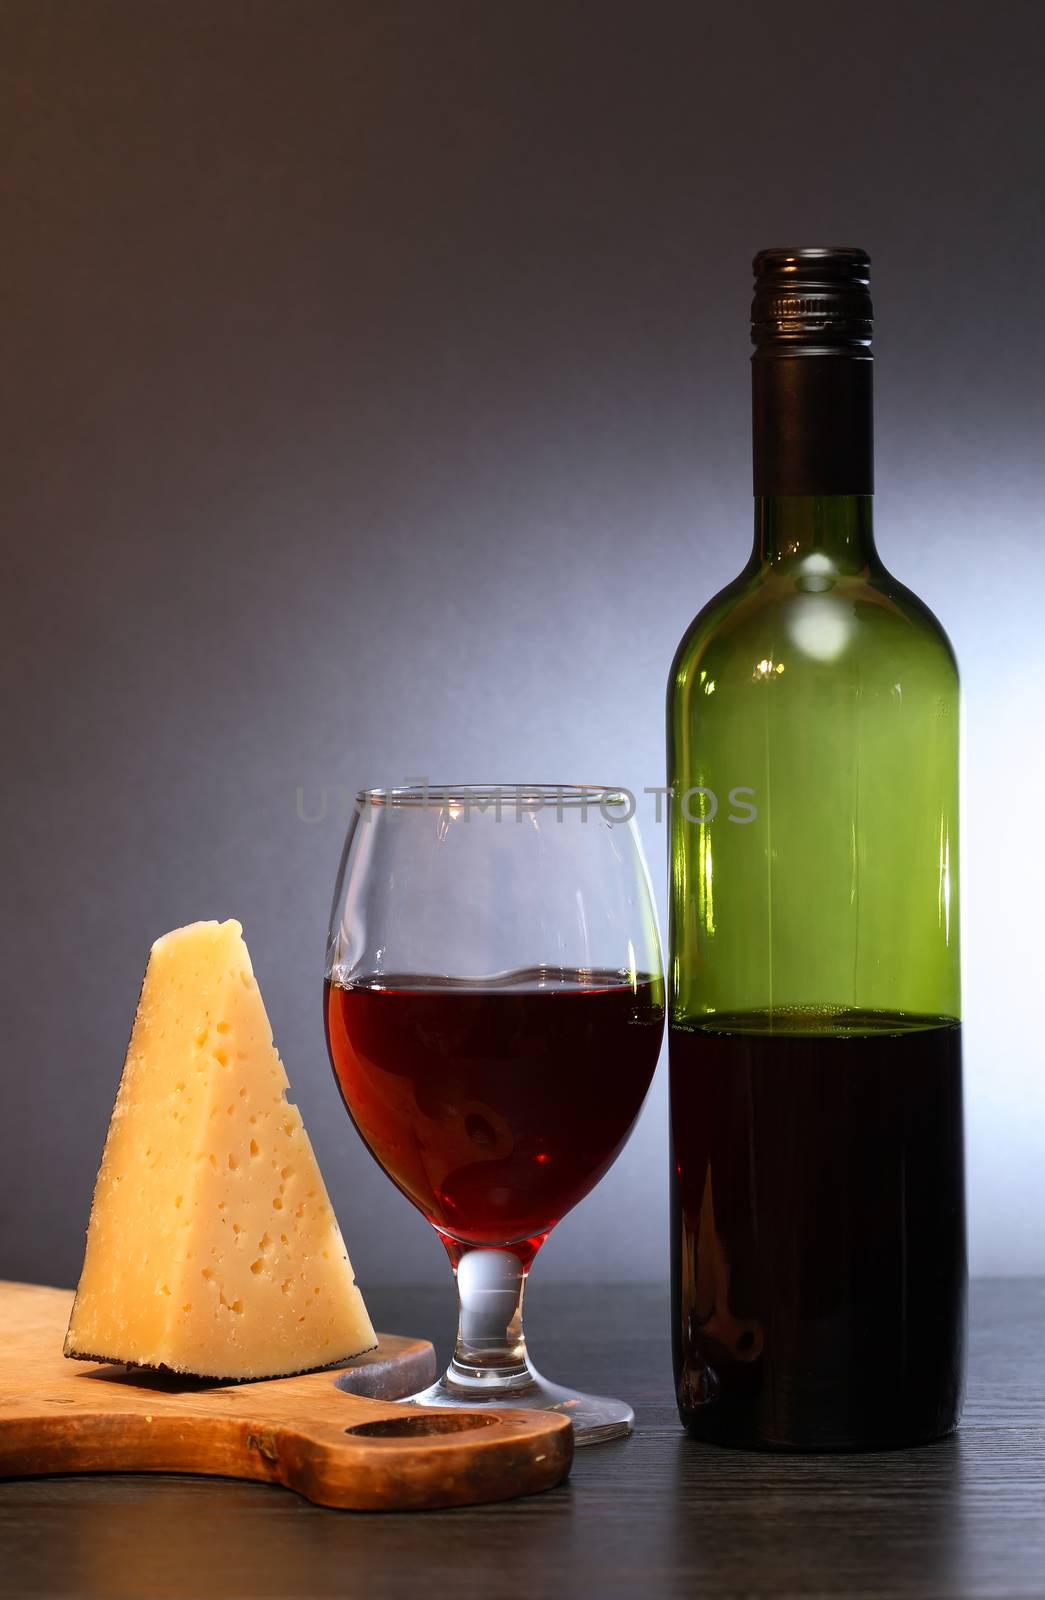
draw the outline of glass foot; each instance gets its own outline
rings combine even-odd
[[[631,1433],[634,1423],[633,1409],[624,1401],[586,1394],[551,1383],[532,1370],[522,1381],[496,1386],[463,1386],[449,1382],[446,1375],[427,1389],[406,1399],[401,1403],[436,1407],[441,1406],[473,1409],[488,1405],[503,1407],[547,1410],[567,1415],[573,1424],[575,1446],[579,1447],[625,1437]]]

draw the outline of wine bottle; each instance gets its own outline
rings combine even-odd
[[[731,1445],[773,1449],[862,1449],[912,1444],[945,1434],[957,1424],[962,1399],[966,1286],[958,920],[959,681],[950,642],[929,609],[882,566],[873,539],[871,311],[868,255],[855,248],[765,250],[756,257],[752,333],[755,541],[748,565],[694,620],[675,655],[668,691],[668,782],[671,787],[670,1019],[673,1348],[679,1415],[694,1436]]]

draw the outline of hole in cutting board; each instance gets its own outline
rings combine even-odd
[[[348,1435],[367,1438],[409,1438],[462,1432],[492,1425],[497,1421],[494,1417],[467,1413],[461,1414],[449,1413],[445,1415],[405,1415],[356,1425],[345,1430]]]

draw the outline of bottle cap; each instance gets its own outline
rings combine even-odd
[[[757,351],[776,354],[804,354],[816,351],[870,356],[873,312],[869,289],[870,258],[864,250],[853,247],[778,248],[763,249],[754,258],[755,289],[751,317],[752,339]]]

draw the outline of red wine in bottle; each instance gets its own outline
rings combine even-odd
[[[928,609],[881,565],[872,534],[871,310],[867,255],[856,249],[765,250],[755,260],[753,389],[755,545],[747,567],[697,616],[680,645],[669,682],[668,727],[671,828],[670,1035],[674,1371],[681,1419],[696,1437],[739,1447],[858,1450],[912,1444],[938,1437],[957,1425],[962,1399],[966,1282],[958,926],[958,676],[948,639]]]

